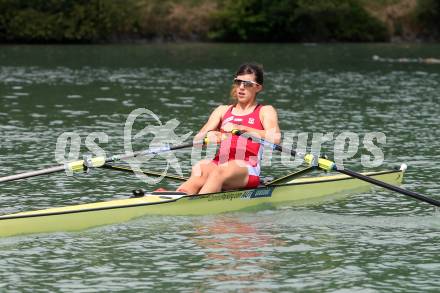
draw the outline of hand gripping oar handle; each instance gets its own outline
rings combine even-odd
[[[81,172],[89,168],[98,168],[103,166],[107,163],[124,160],[138,156],[143,155],[157,154],[159,153],[181,149],[194,146],[195,145],[205,145],[209,143],[207,137],[199,141],[193,141],[188,143],[172,146],[168,145],[168,146],[144,150],[135,152],[128,154],[115,155],[109,158],[101,157],[91,157],[67,163],[63,165],[55,166],[44,169],[22,173],[3,177],[0,177],[0,183],[5,182],[22,179],[63,171],[71,172]]]
[[[440,207],[440,201],[425,196],[415,192],[404,189],[394,185],[389,184],[353,171],[348,169],[337,166],[335,162],[322,158],[317,158],[312,154],[305,154],[303,157],[305,162],[311,165],[317,165],[320,169],[328,171],[333,170],[347,175],[367,182],[390,190],[403,194],[438,207]],[[251,136],[242,132],[238,130],[231,130],[232,134],[236,135],[240,135],[251,140],[261,144],[269,146],[275,150],[294,156],[299,155],[294,151],[290,149],[284,148],[280,145],[272,143],[263,139]]]

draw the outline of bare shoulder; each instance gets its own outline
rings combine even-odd
[[[217,110],[221,112],[224,112],[222,111],[226,112],[230,106],[231,105],[220,105],[214,110]]]
[[[262,105],[260,112],[262,115],[263,116],[268,116],[277,115],[277,111],[276,110],[273,106],[269,105],[264,105],[263,107]]]
[[[223,117],[224,115],[227,111],[230,106],[228,105],[220,105],[211,113],[216,116]]]
[[[273,106],[269,105],[266,105],[261,108],[259,116],[264,126],[267,127],[268,124],[272,125],[277,125],[278,123],[278,115],[276,110]]]

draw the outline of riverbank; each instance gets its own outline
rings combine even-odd
[[[0,42],[5,43],[134,43],[158,41],[264,42],[418,42],[440,40],[440,26],[437,20],[440,18],[440,2],[432,0],[354,0],[310,1],[294,0],[286,1],[244,0],[240,1],[224,0],[141,0],[111,1],[96,0],[84,1],[74,1],[52,0],[50,6],[45,2],[35,0],[23,1],[14,1],[0,0]]]

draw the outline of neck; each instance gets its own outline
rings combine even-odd
[[[234,106],[238,109],[242,111],[245,111],[252,108],[257,104],[256,100],[252,100],[254,101],[250,101],[246,103],[241,103],[239,102]]]

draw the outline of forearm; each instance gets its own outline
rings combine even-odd
[[[201,128],[203,129],[200,129],[198,133],[197,133],[195,137],[200,138],[198,139],[202,139],[208,136],[210,134],[208,133],[216,132],[219,130],[217,129]]]

